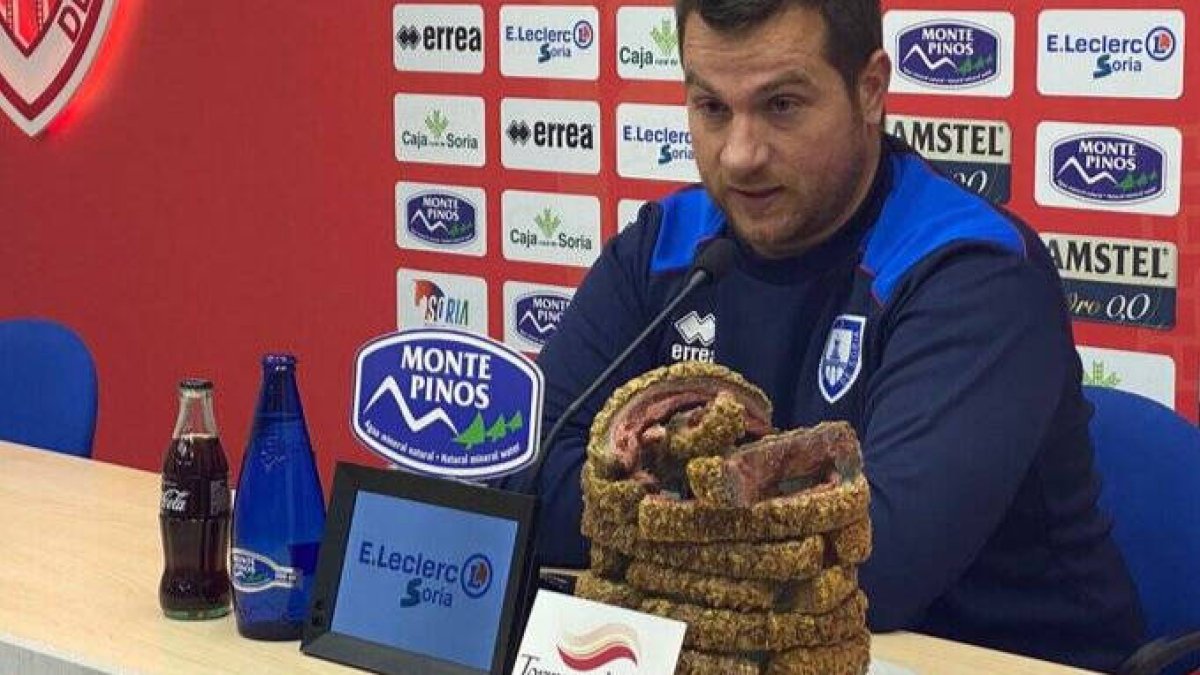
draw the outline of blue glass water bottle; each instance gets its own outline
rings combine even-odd
[[[299,640],[311,590],[325,518],[325,504],[302,409],[295,374],[296,358],[288,354],[264,355],[262,382],[251,434],[246,447],[234,507],[232,530],[232,575],[235,614],[240,635],[263,640]]]

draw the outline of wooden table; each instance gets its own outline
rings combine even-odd
[[[0,673],[215,673],[355,673],[359,671],[299,654],[297,642],[257,642],[238,637],[232,616],[213,621],[179,622],[162,617],[156,591],[163,564],[158,524],[159,476],[154,473],[28,448],[0,441]],[[923,674],[996,673],[1046,674],[1083,672],[1047,663],[914,634],[900,633],[873,637],[873,656]]]

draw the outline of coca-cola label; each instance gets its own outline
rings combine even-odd
[[[241,548],[233,548],[231,552],[232,564],[231,574],[233,587],[240,592],[253,593],[260,592],[273,588],[293,589],[299,587],[302,573],[299,568],[284,566],[274,561],[270,557]]]
[[[190,519],[214,517],[226,514],[230,511],[231,501],[227,477],[216,480],[194,479],[175,479],[163,478],[160,504],[160,513],[165,516]]]
[[[160,504],[160,511],[164,513],[170,513],[180,515],[184,515],[187,509],[190,492],[173,487],[163,489]]]

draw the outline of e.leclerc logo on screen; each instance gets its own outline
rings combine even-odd
[[[1164,191],[1165,156],[1163,150],[1143,140],[1119,134],[1086,134],[1065,139],[1052,146],[1051,178],[1054,189],[1073,197],[1096,203],[1108,204],[1135,203],[1155,198]]]
[[[535,364],[517,351],[486,337],[447,329],[412,329],[382,336],[362,346],[356,359],[351,429],[374,452],[401,467],[421,473],[483,481],[514,472],[532,462],[538,445],[544,378]]]
[[[485,596],[493,586],[494,571],[490,559],[482,553],[473,553],[463,560],[447,559],[419,551],[398,550],[383,542],[364,539],[359,545],[355,560],[359,565],[391,571],[408,578],[400,594],[399,607],[410,608],[425,604],[449,608],[454,608],[456,598],[464,597],[470,600],[478,600]]]
[[[454,246],[468,243],[476,239],[476,207],[468,198],[447,191],[428,191],[409,197],[406,207],[407,213],[406,222],[408,231],[416,238],[431,244],[446,246]]]
[[[897,68],[901,76],[929,86],[948,88],[967,88],[987,83],[999,75],[999,35],[981,25],[969,22],[944,20],[921,23],[901,32],[897,38]]]

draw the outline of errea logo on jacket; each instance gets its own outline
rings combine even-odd
[[[675,362],[688,360],[695,361],[713,362],[715,355],[713,347],[716,338],[717,322],[715,317],[711,312],[702,317],[694,310],[674,322],[674,327],[682,342],[676,342],[671,345],[670,358]]]

